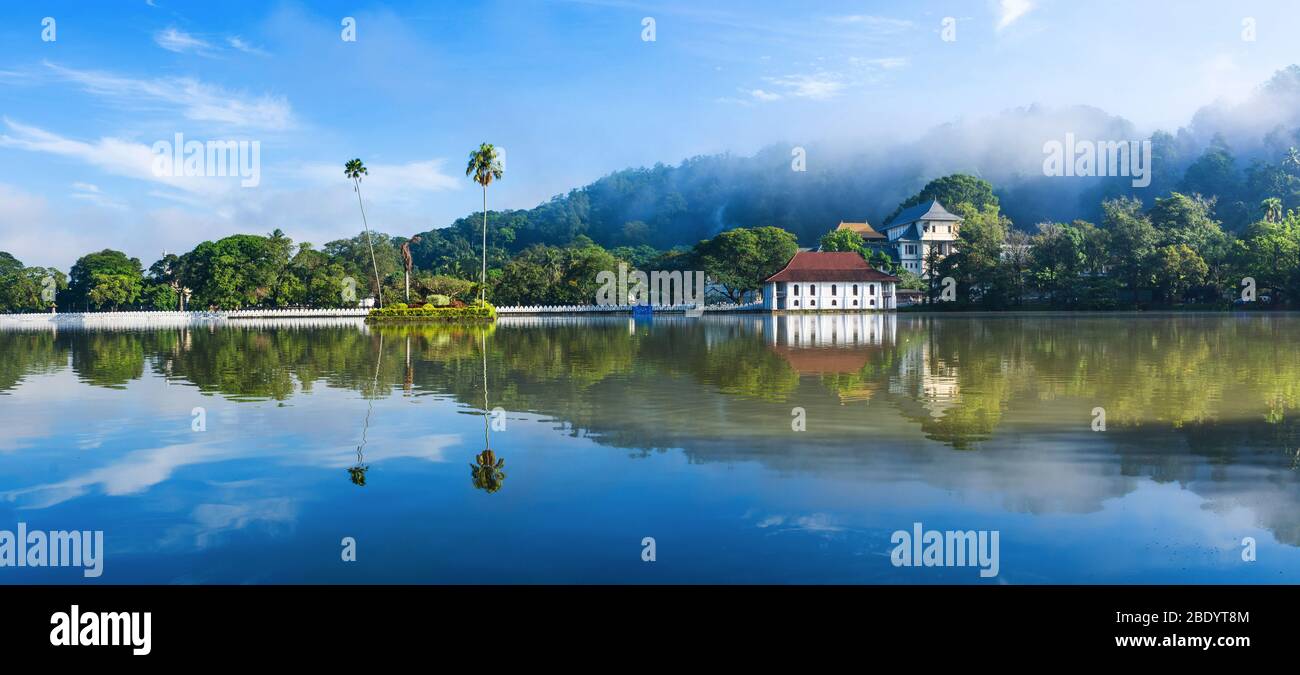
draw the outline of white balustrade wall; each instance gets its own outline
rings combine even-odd
[[[254,309],[223,312],[129,311],[121,312],[0,314],[0,329],[37,330],[60,329],[120,329],[180,327],[213,325],[244,321],[257,326],[292,326],[356,324],[368,314],[368,308],[351,309]],[[591,305],[574,306],[554,305],[497,307],[498,315],[554,315],[631,314],[633,306]],[[706,312],[752,311],[761,309],[761,303],[707,305],[702,309]],[[654,313],[682,314],[697,309],[694,304],[655,306]]]

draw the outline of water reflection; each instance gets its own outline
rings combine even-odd
[[[411,458],[454,465],[454,491],[498,493],[486,511],[544,492],[550,509],[570,491],[596,490],[616,477],[650,482],[656,457],[679,456],[698,473],[670,473],[673,481],[750,467],[815,484],[818,494],[898,495],[917,485],[1030,517],[1095,514],[1136,499],[1154,499],[1133,518],[1175,514],[1185,524],[1209,514],[1229,514],[1291,546],[1300,546],[1300,318],[1294,315],[1055,315],[939,316],[874,314],[833,316],[733,316],[636,322],[621,318],[508,318],[491,327],[419,326],[368,328],[357,322],[308,327],[247,325],[142,331],[0,332],[0,424],[11,431],[0,443],[0,503],[38,509],[104,494],[125,495],[206,481],[237,485],[261,479],[282,485],[281,473],[212,478],[230,463],[266,462],[327,469],[334,484],[345,467],[351,484],[365,487],[369,468],[395,463],[365,494],[400,489]],[[206,438],[159,432],[168,398],[153,382],[185,387],[217,399]],[[538,442],[564,440],[587,452],[541,466],[528,463]],[[491,425],[498,406],[522,421],[505,434]],[[790,409],[806,409],[807,432],[790,431]],[[546,486],[541,475],[568,470],[584,475]],[[1089,428],[1095,406],[1106,409],[1107,431]],[[583,491],[593,512],[615,497]],[[504,491],[504,454],[512,459],[512,490]],[[1174,496],[1150,497],[1152,486],[1169,486]],[[313,434],[340,441],[322,449]],[[84,429],[63,424],[75,414]],[[438,505],[453,516],[460,505]]]
[[[375,375],[372,381],[370,394],[365,396],[367,403],[367,410],[362,428],[361,441],[356,448],[356,463],[347,469],[352,484],[362,487],[366,486],[366,473],[370,467],[365,464],[364,450],[368,440],[368,435],[375,397],[378,395],[378,379],[383,353],[383,335],[380,334],[378,347],[375,358]],[[408,373],[409,371],[409,346],[408,348]]]
[[[491,447],[491,411],[489,402],[486,331],[480,330],[480,341],[483,369],[483,407],[482,414],[484,425],[484,450],[475,456],[475,464],[470,464],[472,483],[476,489],[480,489],[490,494],[502,489],[506,475],[503,470],[505,460],[497,458]]]

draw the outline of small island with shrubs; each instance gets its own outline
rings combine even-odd
[[[483,322],[490,323],[496,320],[496,308],[486,301],[478,300],[468,304],[458,300],[451,300],[445,296],[433,296],[425,304],[418,306],[409,306],[404,303],[395,303],[386,307],[371,310],[366,319],[367,323],[387,323],[428,321],[478,323]]]

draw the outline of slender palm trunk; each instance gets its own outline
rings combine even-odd
[[[382,288],[377,267],[377,261],[374,254],[373,245],[373,240],[369,231],[359,187],[359,179],[354,179],[355,189],[358,195],[358,199],[362,217],[363,217],[363,226],[366,231],[369,249],[372,259],[372,263],[376,281],[376,291],[379,308],[382,308],[383,304],[382,295]]]
[[[487,227],[486,194],[486,185],[483,185],[483,222],[482,253],[482,264],[480,282],[480,301],[485,302],[486,264],[486,241]]]

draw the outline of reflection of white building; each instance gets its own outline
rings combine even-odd
[[[805,311],[856,312],[896,308],[895,291],[898,278],[872,268],[860,254],[852,252],[822,252],[800,251],[778,272],[764,281],[763,308],[770,311]]]
[[[957,366],[933,355],[931,343],[927,340],[921,342],[914,348],[903,353],[900,359],[898,373],[890,383],[890,392],[918,399],[933,418],[943,417],[947,410],[955,406],[961,400]]]
[[[882,356],[896,338],[896,314],[885,313],[802,314],[769,315],[765,321],[764,332],[770,349],[779,355],[801,376],[845,375],[849,377],[835,380],[833,388],[842,403],[869,400],[885,389],[887,380],[875,374],[877,370],[864,371],[869,365],[886,363]]]
[[[893,314],[860,314],[849,313],[832,315],[804,314],[781,314],[767,317],[764,329],[768,343],[775,346],[800,348],[878,346],[893,344],[896,338],[897,317]]]

